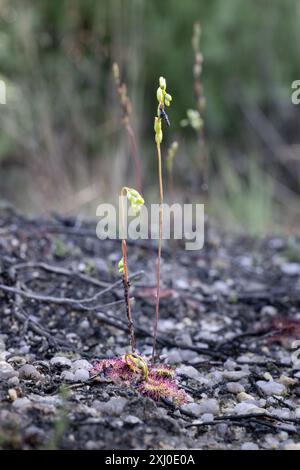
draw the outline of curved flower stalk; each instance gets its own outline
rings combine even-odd
[[[118,264],[118,269],[119,273],[123,276],[123,281],[124,295],[126,307],[126,311],[130,336],[130,341],[131,351],[134,355],[135,351],[135,343],[136,345],[134,327],[131,310],[131,306],[129,290],[130,289],[128,269],[127,260],[127,250],[126,241],[123,237],[122,242],[122,257]],[[134,188],[123,187],[120,194],[121,208],[121,215],[122,231],[124,234],[125,224],[125,215],[123,199],[124,195],[127,198],[133,210],[135,215],[136,215],[140,212],[141,208],[144,204],[144,200],[140,194]]]
[[[169,127],[171,125],[165,109],[166,106],[170,106],[172,100],[172,96],[166,92],[166,79],[163,77],[159,77],[159,86],[156,93],[158,103],[157,112],[157,116],[155,116],[154,125],[156,148],[157,146],[158,170],[159,186],[160,196],[159,219],[159,237],[158,244],[157,267],[157,284],[156,303],[155,318],[153,340],[152,360],[155,361],[156,351],[156,347],[157,331],[159,316],[160,292],[160,277],[161,255],[162,234],[163,226],[163,183],[162,168],[161,147],[161,143],[163,139],[162,124],[163,119]]]

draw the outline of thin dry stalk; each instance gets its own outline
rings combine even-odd
[[[123,114],[122,122],[127,134],[131,151],[131,154],[135,171],[135,183],[137,188],[140,193],[143,193],[142,181],[141,170],[141,164],[140,160],[138,156],[137,144],[137,140],[132,125],[130,121],[130,117],[132,112],[132,107],[130,99],[127,94],[127,89],[126,84],[121,82],[118,63],[113,63],[113,74],[121,107]]]
[[[126,313],[128,322],[128,326],[130,335],[130,340],[131,352],[133,353],[135,352],[136,342],[135,337],[134,326],[132,317],[130,295],[130,287],[128,270],[127,257],[127,249],[126,240],[122,238],[122,254],[124,266],[123,280],[124,296],[126,308]],[[124,186],[121,191],[121,216],[123,231],[125,230],[125,214],[124,207],[123,198],[127,190]]]

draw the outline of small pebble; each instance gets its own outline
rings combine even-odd
[[[286,263],[281,266],[281,271],[285,274],[289,276],[296,276],[300,275],[300,263],[299,263],[289,262],[291,263]]]
[[[13,376],[15,377],[11,377],[10,380],[9,378],[7,382],[9,386],[15,387],[15,386],[19,385],[19,380],[18,376]]]
[[[286,388],[284,385],[274,381],[266,382],[268,381],[257,381],[256,384],[266,395],[282,395],[286,392]]]
[[[83,330],[88,330],[90,327],[90,322],[86,319],[82,320],[79,324],[79,328]]]
[[[84,369],[77,369],[75,372],[74,376],[74,380],[84,382],[88,380],[90,376],[88,370]]]
[[[279,441],[273,435],[269,434],[265,436],[265,443],[269,448],[273,449],[277,449],[279,445]]]
[[[297,382],[298,384],[298,380],[287,376],[283,374],[282,374],[278,380],[278,382],[282,384],[287,387],[295,385]]]
[[[237,395],[237,400],[240,402],[255,401],[255,398],[251,395],[244,392],[242,392]]]
[[[50,360],[50,364],[53,365],[61,366],[62,367],[66,366],[67,367],[71,367],[72,363],[71,360],[63,356],[55,356]]]
[[[24,397],[22,398],[17,398],[12,404],[13,407],[18,409],[21,410],[28,408],[31,404],[31,402],[28,398]]]
[[[199,371],[193,367],[191,366],[182,366],[177,369],[177,373],[178,375],[182,375],[195,380],[199,380],[202,381],[202,377]]]
[[[275,316],[278,312],[276,308],[270,305],[267,305],[262,308],[260,313],[262,317],[263,316]]]
[[[84,369],[88,370],[92,368],[92,366],[87,360],[81,359],[73,362],[71,366],[73,371],[76,371],[78,369]]]
[[[30,426],[24,430],[24,440],[34,446],[38,445],[43,443],[45,438],[45,434],[44,430],[41,429],[36,426],[32,425]]]
[[[232,411],[236,414],[239,415],[250,414],[254,413],[259,414],[266,413],[266,410],[262,408],[260,408],[254,404],[247,402],[242,402],[238,404],[237,404]]]
[[[10,400],[13,401],[17,400],[18,397],[17,392],[15,389],[9,389],[8,391],[8,395]]]
[[[62,380],[64,380],[68,382],[74,382],[75,380],[74,374],[72,372],[68,371],[63,371],[61,375]]]
[[[290,443],[284,446],[284,450],[296,450],[300,451],[300,443]]]
[[[201,409],[201,414],[205,414],[208,413],[213,415],[217,415],[219,412],[219,404],[217,400],[215,399],[209,399],[201,401],[200,405]]]
[[[230,382],[226,384],[226,387],[229,392],[234,394],[238,394],[245,391],[244,386],[237,382]]]
[[[193,415],[196,417],[198,417],[202,415],[207,414],[215,415],[219,413],[219,405],[216,399],[209,399],[208,400],[204,400],[200,403],[189,403],[182,406],[181,409],[182,411]]]
[[[41,377],[41,375],[33,365],[29,364],[25,364],[18,370],[20,379],[29,380],[39,380]]]
[[[250,442],[246,442],[242,444],[241,449],[242,450],[259,450],[259,448],[257,444]]]
[[[190,415],[190,414],[196,417],[198,417],[202,415],[203,413],[200,404],[194,403],[188,403],[181,406],[180,410]]]
[[[110,415],[120,416],[128,402],[128,400],[122,397],[112,397],[109,401],[105,402],[102,402],[96,399],[93,403],[94,408],[95,408],[99,411],[105,414]]]
[[[133,415],[127,415],[124,419],[124,421],[126,424],[133,425],[141,424],[142,422],[139,418]]]
[[[224,437],[227,433],[228,429],[228,425],[225,423],[219,423],[221,424],[217,425],[217,432],[219,436]]]
[[[245,377],[249,376],[249,371],[224,371],[223,374],[224,379],[232,381],[237,381]]]
[[[202,421],[205,422],[210,422],[214,420],[214,418],[213,414],[209,413],[204,413],[201,418]]]
[[[236,362],[232,361],[234,360],[228,359],[227,359],[224,364],[224,369],[231,371],[235,370],[235,369],[237,366]]]
[[[5,381],[15,376],[18,376],[18,372],[14,370],[14,369],[11,365],[4,361],[0,361],[0,380],[1,380]]]

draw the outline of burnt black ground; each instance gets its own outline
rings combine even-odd
[[[0,211],[0,430],[1,448],[118,449],[190,449],[292,448],[300,445],[300,408],[299,365],[292,356],[292,342],[300,337],[300,241],[274,236],[256,240],[243,236],[224,234],[210,225],[204,250],[187,252],[179,241],[165,245],[163,254],[159,349],[162,360],[177,367],[179,382],[196,403],[200,403],[207,411],[189,406],[180,410],[167,401],[157,403],[140,395],[137,391],[90,379],[84,382],[68,381],[64,372],[71,371],[75,360],[84,359],[92,364],[102,358],[121,355],[128,351],[128,338],[122,288],[120,284],[109,290],[95,302],[85,303],[87,299],[118,281],[117,263],[120,257],[120,241],[99,241],[95,234],[96,223],[54,217],[29,219],[6,207]],[[143,356],[150,357],[154,314],[155,262],[155,242],[128,242],[128,256],[130,273],[140,273],[132,279],[133,313],[136,325],[138,350]],[[259,381],[279,383],[280,392],[267,394],[257,385]],[[37,373],[33,378],[18,372],[26,364],[33,365]],[[51,358],[64,355],[72,361],[71,365],[54,365]],[[57,302],[31,298],[31,293],[58,298]],[[84,303],[60,302],[61,298],[82,299]],[[125,399],[110,402],[112,396]],[[118,404],[104,407],[106,402]]]

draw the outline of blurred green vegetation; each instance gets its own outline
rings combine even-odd
[[[180,121],[186,116],[186,110],[196,108],[193,86],[193,53],[191,42],[194,21],[199,20],[202,27],[201,48],[204,60],[202,77],[206,102],[205,133],[211,167],[212,211],[231,224],[242,225],[254,232],[269,230],[277,223],[282,224],[282,216],[291,230],[290,220],[299,221],[297,202],[300,181],[298,141],[299,129],[299,110],[291,104],[291,83],[300,77],[300,63],[298,59],[298,45],[300,41],[300,2],[296,0],[187,0],[183,1],[173,0],[0,0],[0,77],[7,82],[7,106],[1,107],[0,126],[1,197],[6,197],[27,210],[39,210],[54,208],[70,211],[83,207],[94,212],[95,200],[113,198],[124,182],[128,185],[134,173],[130,169],[130,151],[121,122],[121,113],[111,74],[112,62],[118,62],[133,105],[132,119],[144,172],[146,188],[151,193],[156,174],[156,164],[153,142],[153,118],[156,106],[155,92],[159,75],[165,76],[174,99],[170,114],[172,126],[165,134],[165,147],[176,137],[180,146],[175,163],[175,180],[179,194],[199,194],[199,166],[197,136],[194,130],[180,128]]]

